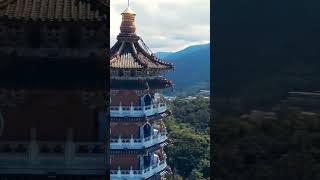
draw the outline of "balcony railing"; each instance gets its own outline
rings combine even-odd
[[[106,149],[105,143],[83,142],[84,143],[72,142],[51,142],[35,141],[17,142],[11,141],[13,142],[0,142],[0,174],[12,173],[15,174],[44,174],[48,172],[65,173],[67,172],[73,174],[103,174],[105,170],[107,162],[105,153]]]
[[[147,106],[111,106],[110,109],[110,113],[111,117],[138,117],[151,116],[153,115],[162,113],[166,111],[167,109],[166,104],[164,103],[158,103],[160,104],[155,104]]]
[[[153,136],[148,137],[141,139],[127,138],[123,138],[119,137],[118,139],[110,139],[110,148],[113,149],[138,149],[147,148],[160,143],[164,142],[167,138],[167,132],[165,131],[161,132],[159,132],[159,133]]]
[[[165,160],[161,161],[158,162],[158,163],[151,166],[143,170],[120,170],[122,169],[114,170],[110,170],[110,176],[112,180],[129,179],[133,180],[137,179],[146,179],[164,170],[167,166],[167,164]]]

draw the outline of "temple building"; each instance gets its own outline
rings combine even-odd
[[[122,14],[122,21],[120,29],[120,33],[117,37],[117,41],[111,49],[110,66],[111,87],[110,98],[110,176],[112,180],[128,179],[126,180],[155,179],[159,179],[171,171],[166,162],[166,154],[163,149],[168,143],[166,128],[162,120],[171,114],[167,107],[164,98],[161,94],[162,89],[168,88],[172,87],[172,82],[163,77],[166,71],[173,71],[173,65],[157,58],[145,44],[141,38],[136,34],[135,19],[136,14],[128,7]]]
[[[72,176],[91,177],[97,175],[105,179],[107,165],[109,160],[106,156],[106,138],[109,127],[108,127],[106,112],[107,106],[105,102],[106,90],[110,88],[105,81],[107,77],[105,65],[106,52],[109,52],[109,0],[0,0],[0,177],[7,179],[22,179],[32,175],[41,175],[43,180],[48,176]]]

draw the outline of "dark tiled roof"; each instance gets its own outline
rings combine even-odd
[[[2,3],[0,1],[0,17],[4,18],[3,17],[14,20],[36,21],[38,20],[45,21],[49,20],[68,21],[102,21],[104,16],[100,9],[104,9],[101,6],[105,6],[104,8],[107,9],[107,5],[108,1],[103,2],[99,0],[89,0],[85,1],[79,0],[0,0]],[[99,8],[93,8],[93,6],[100,6]]]
[[[151,54],[144,48],[143,48],[139,42],[121,42],[119,40],[111,50],[111,55],[110,64],[111,68],[124,69],[159,69],[166,70],[173,69],[173,65],[171,63],[165,62],[159,59],[152,54]]]

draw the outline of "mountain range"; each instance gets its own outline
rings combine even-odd
[[[169,73],[165,76],[169,79],[173,80],[174,86],[174,94],[182,94],[186,95],[195,93],[201,89],[209,89],[210,85],[210,44],[199,44],[201,45],[196,45],[188,47],[182,50],[175,52],[157,52],[156,55],[159,58],[165,60],[174,64],[175,68],[174,72]]]

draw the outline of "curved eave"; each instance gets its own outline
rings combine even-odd
[[[159,70],[157,71],[161,70],[165,70],[163,71],[168,70],[166,71],[174,70],[173,66],[171,69],[171,67],[161,68],[150,68],[152,67],[144,68],[139,68],[123,67],[115,67],[111,65],[113,64],[110,64],[110,69],[113,70],[122,70],[120,69],[127,70]]]
[[[157,58],[155,55],[149,53],[146,49],[142,47],[138,41],[117,41],[115,45],[111,48],[111,53],[110,64],[111,68],[120,69],[141,69],[162,70],[169,70],[174,69],[173,64],[169,63]],[[128,64],[122,57],[124,56],[128,56],[128,54],[132,57],[133,61],[138,64],[139,67],[131,68]],[[122,61],[120,66],[115,65],[119,60],[120,62],[119,58]]]
[[[156,89],[163,89],[172,87],[172,82],[168,80],[164,79],[145,80],[120,80],[110,79],[111,89],[115,89],[122,90],[120,89],[131,90],[139,90]]]
[[[110,149],[110,153],[111,155],[115,154],[113,155],[118,155],[119,153],[122,154],[129,154],[127,153],[134,154],[145,154],[145,152],[151,151],[155,151],[160,149],[169,144],[170,144],[170,141],[168,139],[163,142],[158,144],[156,144],[150,147],[142,149]]]
[[[160,120],[171,115],[171,111],[167,110],[165,112],[158,114],[146,117],[110,117],[110,121],[113,122],[145,122],[147,120],[150,122]]]
[[[136,49],[137,50],[135,51],[140,52],[145,56],[151,61],[155,63],[162,64],[160,65],[167,66],[167,68],[172,69],[174,68],[172,63],[167,62],[158,58],[153,54],[149,54],[146,49],[141,46],[140,43],[136,42],[135,44],[134,42]]]

